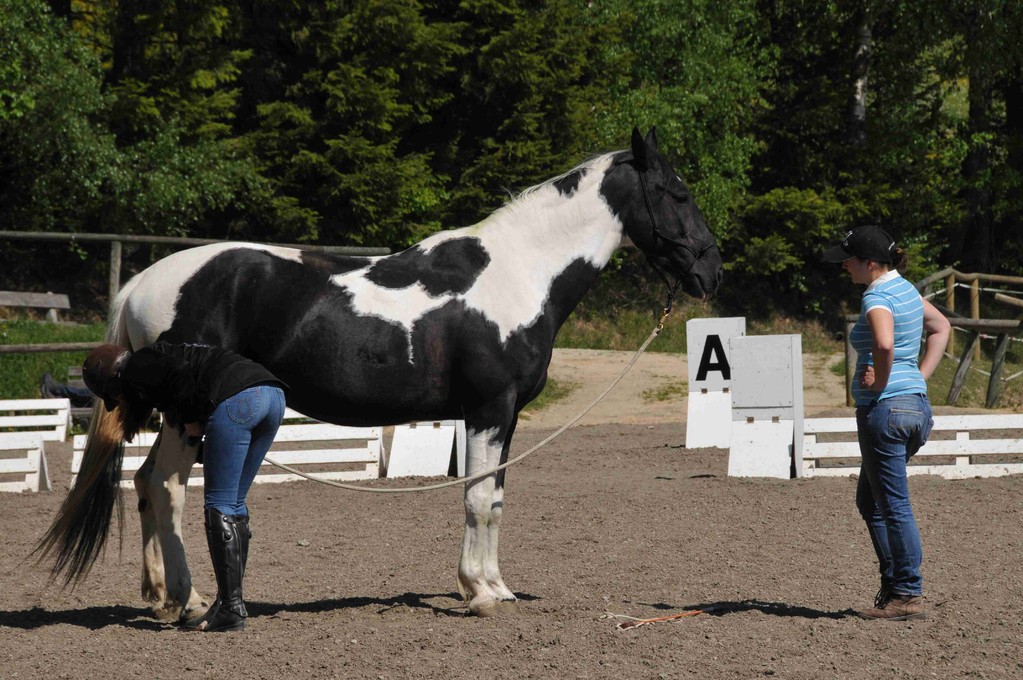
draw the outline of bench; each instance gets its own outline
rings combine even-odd
[[[948,479],[963,479],[977,477],[992,477],[1023,473],[1023,414],[934,416],[934,425],[930,439],[911,460],[907,470],[909,475],[932,474]],[[802,453],[802,477],[845,476],[859,473],[860,460],[855,418],[820,418],[804,420],[804,437]]]
[[[24,292],[0,291],[0,307],[47,308],[47,320],[51,322],[59,322],[59,310],[70,310],[70,304],[68,296],[64,294]]]
[[[39,433],[27,432],[0,432],[0,492],[35,492],[51,489],[42,437]],[[11,479],[24,476],[24,479]]]
[[[350,427],[328,424],[313,420],[288,408],[283,422],[267,456],[280,463],[301,469],[320,478],[338,481],[347,481],[378,478],[382,453],[382,427]],[[133,474],[141,467],[157,437],[156,432],[140,432],[134,442],[126,443],[122,465],[122,488],[133,488]],[[291,473],[271,473],[272,464],[265,460],[253,483],[275,483],[304,480],[301,476]],[[73,437],[72,484],[80,471],[87,438],[86,434]],[[203,485],[202,464],[196,464],[193,468],[189,483],[196,486]]]

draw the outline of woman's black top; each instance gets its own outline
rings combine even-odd
[[[165,414],[174,426],[197,422],[203,426],[218,404],[227,398],[249,387],[261,384],[272,384],[287,390],[287,385],[260,364],[230,350],[217,346],[159,342],[132,354],[121,369],[120,376],[126,396],[133,406],[145,408],[149,412],[154,407]]]

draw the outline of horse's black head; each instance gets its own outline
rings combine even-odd
[[[613,212],[623,223],[626,235],[642,250],[656,270],[681,282],[684,290],[695,297],[705,297],[715,293],[722,278],[722,261],[713,235],[710,231],[699,208],[693,200],[688,188],[658,150],[655,130],[651,129],[644,140],[638,129],[633,129],[631,152],[624,151],[617,154],[611,167],[606,171],[600,190]]]

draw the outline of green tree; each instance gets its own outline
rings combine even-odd
[[[298,7],[278,2],[252,3],[243,10],[240,25],[245,49],[254,55],[242,68],[243,89],[238,124],[244,142],[260,160],[262,173],[273,181],[279,206],[297,216],[295,238],[405,246],[440,228],[470,224],[501,203],[505,192],[548,178],[581,159],[578,125],[595,93],[588,28],[574,3],[561,0],[545,2],[435,1],[404,0],[386,3],[357,0]]]
[[[952,2],[949,17],[957,29],[956,39],[961,46],[962,72],[968,80],[968,118],[964,133],[967,149],[962,168],[962,196],[964,215],[958,240],[951,245],[960,248],[957,259],[965,270],[990,272],[1004,267],[1018,274],[1023,264],[1018,259],[1012,264],[1000,256],[1000,245],[1011,245],[1018,258],[1020,251],[1019,221],[1023,214],[1019,205],[1021,178],[1019,98],[1023,79],[1023,50],[1019,38],[1023,23],[1023,8],[1017,3],[1000,0],[987,0],[972,3]]]
[[[278,2],[251,3],[240,18],[248,41],[261,39],[249,31],[257,25],[272,30],[277,51],[269,53],[253,48],[254,59],[242,68],[242,80],[253,89],[243,94],[242,142],[259,158],[261,172],[274,183],[277,207],[291,216],[297,240],[400,245],[439,228],[438,207],[447,197],[443,181],[431,168],[431,151],[415,141],[416,132],[451,95],[437,86],[439,78],[451,69],[451,57],[459,51],[454,26],[442,21],[427,22],[421,4],[415,0],[393,2],[331,2],[273,13]]]
[[[833,203],[826,226],[783,238],[789,250],[809,256],[803,267],[791,260],[789,286],[782,282],[782,307],[797,314],[806,308],[826,314],[851,291],[840,277],[822,287],[805,285],[807,271],[821,268],[814,257],[822,245],[811,240],[826,236],[835,237],[855,223],[880,222],[914,253],[914,272],[928,273],[943,265],[990,270],[1019,270],[1019,164],[1023,156],[1011,152],[1019,138],[1013,123],[1012,93],[1018,89],[1020,6],[998,0],[977,3],[954,0],[935,3],[862,1],[847,3],[815,3],[802,0],[766,0],[758,3],[770,43],[777,49],[777,68],[764,90],[771,105],[756,123],[762,150],[756,160],[752,193],[739,221],[744,241],[785,233],[777,224],[823,214],[813,207],[818,199]],[[743,282],[755,285],[755,274],[779,265],[743,253],[730,266],[746,273]],[[746,220],[787,204],[776,200],[780,191],[815,201],[787,201],[789,209],[807,214],[779,214],[772,225]]]
[[[733,227],[730,214],[747,192],[752,158],[758,145],[751,129],[756,115],[766,105],[759,89],[772,64],[767,47],[759,38],[758,18],[753,0],[723,3],[710,0],[694,0],[683,3],[667,0],[593,2],[586,11],[591,21],[603,29],[602,69],[610,80],[607,93],[594,100],[597,139],[603,144],[622,145],[633,126],[657,126],[663,150],[690,184],[714,231],[726,240]]]
[[[88,4],[92,27],[82,26],[83,34],[94,28],[108,35],[99,35],[96,46],[109,65],[105,77],[117,102],[114,124],[122,143],[153,136],[169,122],[179,128],[187,141],[216,139],[230,135],[240,92],[237,82],[241,66],[252,54],[236,47],[237,23],[233,16],[234,9],[230,4],[198,2],[191,0],[138,0],[131,2],[118,2],[114,0],[94,0]]]
[[[501,203],[506,192],[536,183],[571,168],[586,151],[593,151],[583,133],[594,103],[606,95],[603,73],[595,59],[600,46],[599,31],[594,28],[580,3],[565,0],[494,2],[490,0],[465,0],[451,16],[460,27],[460,42],[465,48],[444,83],[456,96],[437,113],[428,135],[444,141],[435,151],[439,171],[451,179],[451,203],[444,216],[445,223],[459,225],[473,222]]]
[[[100,93],[98,63],[52,16],[44,3],[27,0],[12,0],[0,15],[0,221],[6,229],[52,229],[62,226],[81,228],[84,214],[95,214],[104,199],[101,185],[117,155],[112,138],[94,119],[109,103]]]
[[[921,270],[936,263],[934,253],[942,251],[947,226],[957,221],[958,168],[965,148],[955,134],[957,122],[949,106],[951,80],[947,68],[947,22],[930,7],[911,2],[812,3],[801,0],[773,0],[759,4],[764,30],[777,56],[773,75],[763,87],[769,104],[755,122],[761,146],[755,161],[751,193],[739,213],[735,245],[741,247],[729,264],[742,293],[731,296],[738,307],[771,309],[799,315],[808,312],[837,321],[840,302],[848,299],[851,288],[833,267],[818,262],[822,245],[858,223],[881,223],[923,260]],[[747,291],[760,289],[774,294],[749,297]],[[772,243],[772,248],[750,248],[748,244]]]
[[[0,219],[5,227],[25,230],[112,231],[131,233],[185,233],[209,215],[238,202],[241,189],[258,189],[260,182],[246,161],[225,144],[200,139],[189,145],[180,126],[168,123],[155,124],[147,135],[128,144],[119,144],[111,123],[117,105],[113,96],[104,91],[99,59],[62,20],[55,19],[41,0],[12,0],[0,18],[0,143]]]

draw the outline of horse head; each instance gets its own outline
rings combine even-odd
[[[618,153],[602,181],[600,191],[624,226],[625,235],[642,250],[653,267],[665,278],[673,277],[686,293],[698,298],[708,297],[716,291],[722,279],[722,260],[714,238],[688,188],[658,149],[655,129],[651,129],[644,139],[638,129],[633,129],[632,150]]]

